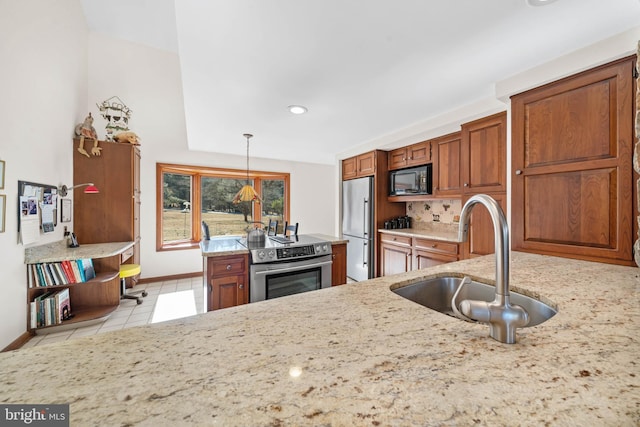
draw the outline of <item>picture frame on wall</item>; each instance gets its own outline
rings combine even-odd
[[[5,231],[5,227],[6,207],[6,195],[0,195],[0,233],[6,232]]]
[[[4,160],[0,160],[0,189],[4,189],[5,187],[5,162]]]
[[[60,221],[63,223],[67,222],[71,222],[71,209],[72,211],[71,199],[67,199],[63,198],[61,200],[61,217]]]

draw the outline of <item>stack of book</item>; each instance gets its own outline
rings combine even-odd
[[[56,292],[50,291],[37,296],[30,304],[30,323],[32,329],[59,324],[71,318],[71,310],[69,288],[64,289]]]
[[[85,259],[71,260],[56,262],[32,264],[27,264],[28,284],[30,288],[61,285],[65,285],[85,282],[95,277],[95,273],[93,265],[92,259],[89,258]]]

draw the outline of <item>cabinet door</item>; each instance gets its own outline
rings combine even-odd
[[[512,223],[513,249],[600,261],[633,265],[634,217],[634,184],[632,167],[634,98],[633,58],[626,58],[512,97],[512,114],[513,216]]]
[[[356,157],[351,157],[342,161],[342,179],[345,180],[352,179],[357,177],[357,166]]]
[[[413,263],[413,269],[416,270],[422,269],[439,265],[451,262],[457,261],[457,257],[446,256],[448,255],[437,254],[417,249],[413,249],[413,254],[414,258]]]
[[[493,222],[486,208],[482,205],[476,204],[473,209],[471,214],[467,241],[463,244],[465,258],[471,258],[495,253],[495,238]],[[506,198],[506,193],[494,193],[489,195],[497,201],[507,217]],[[472,196],[463,197],[463,206],[468,199]]]
[[[393,150],[388,153],[388,169],[393,170],[402,168],[406,167],[407,163],[407,150],[405,147]]]
[[[375,150],[367,153],[357,156],[357,164],[358,176],[364,176],[373,175],[376,170],[376,154]]]
[[[247,303],[245,280],[243,275],[239,275],[235,276],[225,276],[213,278],[211,281],[212,290],[211,291],[211,309],[213,310],[231,307]]]
[[[384,276],[407,272],[411,270],[411,259],[412,251],[410,247],[394,245],[382,242],[380,246],[381,252],[381,275]]]
[[[434,196],[460,196],[462,191],[461,188],[461,177],[460,173],[461,161],[461,132],[457,132],[452,134],[437,138],[432,142],[435,146],[435,159],[433,163],[433,174]]]
[[[346,250],[347,252],[346,244],[333,244],[332,247],[332,286],[335,286],[344,284],[347,282],[346,267]]]
[[[415,144],[407,147],[407,166],[414,166],[423,165],[431,162],[432,158],[432,143],[428,141]]]
[[[497,114],[462,125],[462,174],[464,194],[474,194],[490,192],[506,192],[506,112]]]

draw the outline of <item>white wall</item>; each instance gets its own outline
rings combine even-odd
[[[104,138],[104,121],[97,113],[95,104],[116,95],[133,111],[129,127],[141,137],[141,260],[142,270],[141,277],[146,278],[202,271],[202,259],[198,249],[176,251],[156,252],[156,163],[169,163],[240,169],[246,169],[246,157],[187,151],[185,116],[182,93],[179,58],[176,54],[92,33],[89,37],[89,86],[88,107],[98,118],[94,123],[100,138]],[[287,172],[291,174],[291,220],[300,223],[300,232],[333,234],[335,230],[336,192],[335,167],[331,166],[252,158],[250,164],[253,170]],[[231,144],[245,144],[246,140],[239,134]],[[252,144],[260,144],[260,135],[255,135]]]
[[[17,223],[18,179],[53,185],[70,184],[72,179],[73,127],[84,119],[87,93],[87,28],[79,0],[30,0],[24,1],[0,0],[0,56],[2,63],[0,70],[0,127],[2,134],[0,141],[0,159],[6,161],[5,186],[0,192],[7,196],[5,232],[0,234],[0,251],[2,262],[0,273],[0,290],[3,308],[0,312],[0,349],[4,348],[26,331],[26,269],[24,263],[24,246],[18,243]],[[63,239],[60,222],[54,233],[42,235],[39,244]]]

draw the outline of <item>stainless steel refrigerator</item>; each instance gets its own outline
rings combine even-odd
[[[366,280],[373,277],[374,247],[373,201],[373,177],[367,177],[343,181],[343,204],[342,231],[344,239],[348,239],[347,248],[347,276],[356,281]]]

